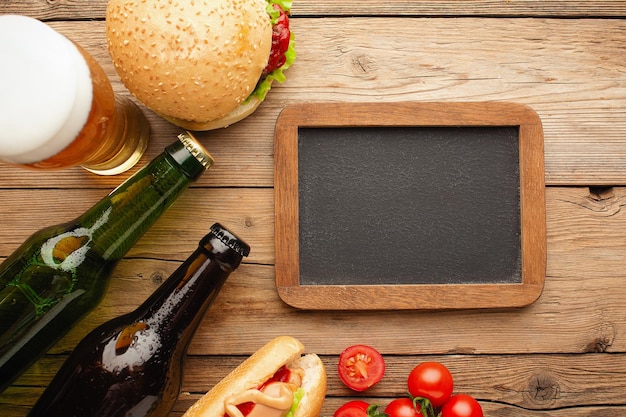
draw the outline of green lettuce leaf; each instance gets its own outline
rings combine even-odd
[[[287,417],[293,417],[297,408],[305,393],[304,389],[301,387],[294,392],[294,400],[290,409],[286,415],[284,416]]]
[[[250,98],[255,97],[262,101],[264,100],[274,81],[281,83],[285,81],[286,77],[283,72],[287,69],[294,63],[296,58],[295,43],[295,37],[293,32],[291,30],[288,49],[285,54],[286,60],[283,66],[272,71],[262,80],[260,80],[255,89],[246,100],[247,102]],[[267,0],[268,2],[266,10],[271,17],[272,23],[273,25],[281,14],[273,8],[273,4],[278,4],[287,14],[290,10],[292,5],[292,0]]]
[[[272,6],[275,4],[279,5],[285,13],[289,14],[290,10],[292,6],[292,0],[267,0],[267,4],[266,9],[267,12],[270,16],[272,25],[276,24],[277,21],[280,15],[279,11],[278,11]]]

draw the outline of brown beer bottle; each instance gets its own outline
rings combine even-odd
[[[179,394],[182,376],[182,365],[187,347],[196,329],[230,273],[238,267],[243,257],[249,254],[249,246],[216,222],[202,240],[194,253],[135,311],[106,322],[87,335],[71,354],[30,412],[29,417],[148,417],[167,416]]]
[[[67,332],[81,318],[98,304],[105,293],[114,267],[148,229],[171,205],[213,162],[207,151],[189,134],[181,134],[178,141],[165,148],[165,151],[79,217],[69,222],[44,228],[32,235],[0,265],[0,393]]]

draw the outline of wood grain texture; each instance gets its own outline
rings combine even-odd
[[[529,105],[539,114],[544,127],[546,183],[550,185],[626,185],[626,146],[626,64],[623,59],[626,21],[621,19],[536,19],[356,18],[294,18],[293,27],[297,37],[298,61],[288,70],[286,83],[276,85],[261,108],[249,118],[226,129],[197,135],[216,158],[216,167],[200,182],[225,186],[272,186],[273,178],[272,140],[276,118],[285,105],[303,102],[335,101],[343,102],[448,101],[510,101]],[[79,169],[61,171],[52,176],[47,173],[25,173],[0,163],[0,189],[35,184],[39,187],[80,187],[85,181],[89,186],[114,187],[118,178],[93,178]],[[104,22],[53,22],[53,27],[76,40],[95,56],[109,74],[118,94],[129,94],[119,82],[106,51],[104,36]],[[153,134],[144,163],[173,141],[180,130],[146,109]]]
[[[602,381],[583,369],[595,369],[599,373],[612,375],[626,372],[624,355],[613,355],[606,359],[600,354],[581,355],[531,355],[515,358],[505,355],[491,355],[471,356],[463,355],[427,356],[415,355],[399,357],[387,356],[388,373],[378,385],[358,397],[376,404],[385,405],[393,398],[404,394],[405,388],[400,382],[417,363],[426,360],[439,361],[446,364],[454,375],[457,390],[474,396],[480,401],[486,416],[575,416],[589,416],[589,410],[603,411],[604,415],[617,417],[623,414],[625,407],[623,393],[626,386],[622,380]],[[242,361],[244,357],[206,357],[190,356],[186,364],[182,393],[170,417],[179,416],[196,400]],[[8,404],[5,417],[23,416],[25,412],[24,399],[38,394],[41,390],[36,384],[45,384],[60,366],[63,358],[51,357],[39,363],[40,373],[28,372],[19,380],[31,386],[12,387],[3,397]],[[345,396],[354,395],[341,383],[335,371],[328,371],[328,394],[321,415],[330,416],[345,400]],[[328,370],[334,369],[338,356],[321,356]]]
[[[358,397],[376,404],[385,405],[393,398],[404,394],[406,388],[398,382],[418,363],[425,360],[435,360],[446,364],[454,375],[457,391],[467,393],[478,398],[488,416],[567,416],[588,416],[588,410],[603,410],[610,416],[619,416],[624,409],[623,391],[625,387],[622,380],[604,381],[597,378],[589,379],[593,374],[582,369],[595,368],[597,372],[611,375],[624,372],[624,355],[615,355],[609,360],[604,360],[600,354],[582,355],[530,355],[512,360],[509,356],[487,355],[477,357],[463,355],[386,357],[391,373],[372,389]],[[182,394],[171,416],[179,416],[196,400],[240,362],[243,357],[202,357],[190,356],[187,362]],[[42,391],[35,384],[44,382],[53,375],[50,371],[42,378],[41,373],[37,378],[29,372],[20,380],[33,386],[12,387],[4,396],[7,400],[6,417],[25,415],[24,399],[38,395]],[[340,381],[335,372],[329,372],[328,393],[321,415],[331,415],[334,410],[345,401],[345,396],[354,395]],[[40,364],[53,371],[60,366],[62,358],[50,358]],[[337,356],[322,356],[323,361],[330,370],[337,361]]]
[[[591,16],[622,17],[626,14],[626,5],[620,0],[565,0],[561,1],[523,0],[469,0],[459,1],[431,0],[389,0],[382,2],[375,0],[350,1],[314,0],[296,0],[292,9],[293,16],[360,16],[364,15],[385,16],[489,16],[497,17],[506,16],[531,16],[576,17],[582,18]],[[106,0],[50,0],[46,1],[32,0],[11,0],[0,4],[0,12],[28,14],[41,19],[104,19],[106,7]]]
[[[450,366],[459,389],[477,396],[485,408],[487,416],[584,416],[590,409],[616,416],[626,411],[623,389],[626,385],[625,357],[626,341],[620,336],[626,330],[623,301],[626,297],[622,269],[625,259],[622,231],[626,225],[626,189],[618,188],[591,193],[586,187],[552,187],[547,190],[548,266],[545,291],[535,304],[524,309],[433,312],[367,312],[358,314],[337,312],[302,312],[286,306],[275,292],[273,266],[247,262],[230,277],[192,341],[183,389],[194,394],[181,396],[176,416],[241,360],[272,336],[287,333],[300,338],[309,351],[324,354],[330,376],[329,395],[325,405],[325,416],[353,394],[341,385],[334,371],[337,355],[344,347],[354,343],[368,343],[379,348],[388,359],[388,373],[381,385],[364,394],[383,404],[402,392],[405,376],[412,365],[426,359],[439,360]],[[104,302],[53,349],[11,388],[0,396],[0,408],[11,416],[23,416],[59,366],[62,358],[91,327],[136,307],[176,268],[185,256],[182,252],[169,260],[154,259],[159,249],[151,248],[153,258],[132,258],[121,261]],[[272,235],[250,238],[252,247],[271,245]],[[179,225],[180,229],[195,224],[194,219],[184,219]],[[229,206],[226,210],[237,216],[244,207]],[[159,245],[152,237],[143,243],[150,247]],[[237,231],[246,238],[253,232],[245,228]],[[172,206],[171,214],[181,214],[181,206]],[[161,226],[173,232],[175,228],[171,221]],[[8,231],[1,231],[1,241]]]
[[[321,414],[327,416],[348,399],[363,398],[383,405],[404,391],[405,375],[414,364],[425,359],[443,361],[453,372],[457,389],[477,396],[488,417],[621,417],[626,415],[626,338],[626,292],[624,268],[626,261],[626,188],[626,131],[626,3],[620,0],[560,1],[524,0],[417,0],[361,1],[296,0],[291,24],[297,39],[298,58],[285,83],[276,85],[255,115],[224,130],[197,134],[216,159],[216,165],[181,197],[120,263],[104,302],[0,397],[0,416],[24,417],[73,346],[91,327],[136,307],[186,258],[213,220],[223,222],[252,245],[251,255],[227,282],[191,343],[182,395],[171,416],[179,416],[216,381],[272,336],[287,333],[302,339],[309,351],[321,353],[329,371],[329,392]],[[275,290],[273,141],[276,118],[287,105],[310,102],[473,102],[494,100],[530,105],[541,117],[545,138],[547,269],[544,291],[536,304],[520,309],[443,311],[315,312],[298,311],[283,303]],[[0,164],[0,258],[4,258],[39,227],[77,216],[138,169],[115,177],[97,177],[78,168],[55,172],[31,172]],[[39,17],[86,48],[102,64],[118,94],[129,95],[115,73],[106,49],[103,23],[106,0],[14,0],[0,2],[0,13],[18,13]],[[368,343],[382,350],[389,364],[386,379],[371,391],[358,396],[341,385],[334,371],[338,353],[352,343]],[[175,139],[180,130],[143,107],[153,131],[149,148],[140,165],[144,164]]]
[[[244,236],[247,243],[254,247],[246,261],[262,264],[274,264],[273,237],[273,197],[271,189],[239,188],[215,188],[193,187],[184,192],[182,196],[166,211],[129,252],[126,257],[131,258],[141,258],[175,260],[185,259],[196,247],[199,239],[206,234],[213,222],[220,222],[235,233]],[[0,190],[0,203],[3,221],[11,221],[14,225],[0,240],[0,256],[6,257],[14,250],[32,233],[45,225],[51,225],[72,220],[107,195],[108,191],[97,189],[43,190],[37,190],[39,198],[32,201],[32,191],[16,190]]]

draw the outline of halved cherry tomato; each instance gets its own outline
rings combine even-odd
[[[367,402],[359,400],[353,400],[344,404],[335,411],[333,417],[368,417],[368,413],[367,410],[369,406]]]
[[[421,410],[419,405],[415,405],[413,401],[409,398],[397,398],[387,405],[385,409],[385,414],[389,415],[389,417],[423,417]]]
[[[451,397],[443,406],[441,410],[441,417],[483,417],[483,410],[479,403],[471,396],[464,394],[458,394]]]
[[[381,380],[385,371],[385,363],[381,354],[375,348],[365,345],[354,345],[345,349],[340,355],[338,366],[339,377],[346,386],[356,391],[363,391],[373,386]]]
[[[413,397],[420,397],[428,399],[435,408],[442,406],[451,396],[453,391],[453,378],[449,370],[443,364],[436,362],[423,362],[415,367],[411,372],[408,378],[408,390]]]

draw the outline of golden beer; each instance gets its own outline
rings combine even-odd
[[[57,169],[80,165],[88,170],[101,175],[113,175],[126,171],[137,163],[147,147],[149,132],[149,125],[143,113],[130,99],[115,96],[110,81],[99,64],[83,49],[40,21],[23,16],[5,15],[0,17],[0,123],[0,159],[15,164],[36,169]]]

